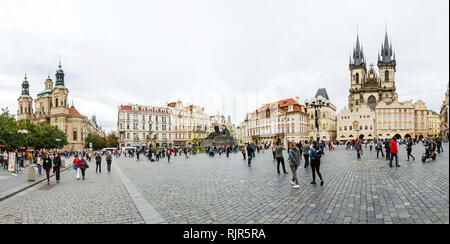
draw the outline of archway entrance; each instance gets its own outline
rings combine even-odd
[[[410,139],[411,137],[411,135],[410,134],[406,134],[405,137],[405,139]]]
[[[401,139],[402,138],[400,134],[396,134],[394,137],[397,139]]]
[[[361,140],[365,139],[364,138],[364,135],[360,135],[359,138]]]

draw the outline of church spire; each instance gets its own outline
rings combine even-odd
[[[56,72],[56,84],[54,85],[59,86],[65,87],[63,86],[65,86],[64,81],[64,71],[62,70],[61,61],[62,60],[59,60],[59,64],[58,68]]]
[[[29,83],[27,79],[27,75],[25,72],[24,80],[22,82],[22,91],[21,96],[30,96],[29,93]]]
[[[381,55],[381,62],[386,63],[393,61],[392,55],[393,57],[392,43],[389,42],[389,39],[387,31],[387,26],[386,26],[384,42],[384,44],[382,44]]]
[[[359,39],[359,30],[357,30],[357,38],[355,47],[353,49],[353,63],[350,64],[356,65],[360,65],[365,63],[364,59],[364,55],[362,46]]]

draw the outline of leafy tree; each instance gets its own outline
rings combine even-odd
[[[119,143],[118,137],[113,133],[111,133],[107,136],[106,141],[107,147],[117,147]]]
[[[89,143],[92,143],[92,149],[95,150],[99,150],[105,148],[107,143],[106,142],[106,138],[103,137],[96,134],[91,133],[90,132],[86,138],[85,145],[86,148],[89,148]]]
[[[2,110],[0,117],[0,145],[4,145],[15,148],[19,148],[24,146],[33,147],[37,149],[50,149],[61,148],[67,145],[67,139],[65,133],[59,130],[56,126],[52,126],[45,123],[34,124],[31,120],[24,120],[16,121],[14,116],[10,114],[7,108]],[[29,132],[24,135],[18,133],[18,130],[23,130],[24,129]],[[56,140],[60,138],[60,142]]]
[[[17,132],[18,130],[17,123],[15,119],[14,115],[10,114],[8,108],[3,109],[2,107],[2,111],[0,115],[0,145],[3,145],[17,148],[20,142],[19,143],[18,136]]]

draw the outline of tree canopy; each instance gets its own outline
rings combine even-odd
[[[27,147],[33,147],[37,149],[59,149],[67,145],[67,138],[64,132],[63,132],[56,127],[45,123],[40,123],[36,124],[28,120],[24,120],[16,121],[14,115],[10,114],[7,108],[2,110],[0,117],[0,145],[3,145],[14,148]],[[28,134],[19,134],[18,131],[23,129],[27,130]]]

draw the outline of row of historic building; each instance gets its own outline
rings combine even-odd
[[[440,115],[441,117],[441,121],[440,126],[441,124],[440,133],[441,137],[449,139],[449,123],[450,119],[449,104],[449,84],[447,84],[447,89],[443,103],[441,107]]]
[[[86,138],[90,133],[97,134],[101,136],[106,136],[101,127],[97,123],[95,115],[90,119],[86,116],[82,115],[73,105],[69,107],[68,98],[69,91],[65,84],[65,75],[60,62],[56,72],[56,82],[54,83],[49,74],[44,83],[44,90],[38,93],[34,100],[30,95],[29,90],[30,84],[25,74],[22,84],[22,91],[18,101],[17,120],[30,120],[36,123],[43,122],[55,126],[66,134],[68,143],[63,150],[83,150],[85,147]]]
[[[222,115],[208,115],[203,108],[195,105],[184,106],[180,100],[176,102],[168,103],[163,106],[151,106],[134,104],[132,105],[122,105],[118,107],[118,115],[117,132],[120,147],[148,147],[150,144],[157,147],[186,146],[192,146],[199,145],[213,130],[214,124],[217,123],[221,129],[226,128],[233,134],[235,130],[230,117],[227,119]]]
[[[325,101],[324,105],[319,109],[317,115],[314,107],[302,105],[298,98],[283,100],[265,105],[246,115],[245,119],[237,128],[239,137],[238,141],[242,143],[251,143],[271,144],[277,141],[285,143],[289,141],[314,140],[318,137],[323,141],[338,141],[343,142],[358,139],[371,140],[391,138],[395,136],[401,138],[448,137],[448,87],[445,100],[440,113],[428,110],[426,104],[421,100],[415,102],[407,101],[400,102],[396,90],[396,57],[386,31],[385,37],[378,56],[377,71],[374,64],[367,66],[363,48],[357,35],[356,43],[349,61],[350,79],[350,86],[348,100],[348,105],[336,114],[336,108],[331,102],[325,89],[318,89],[314,99],[320,98]]]

